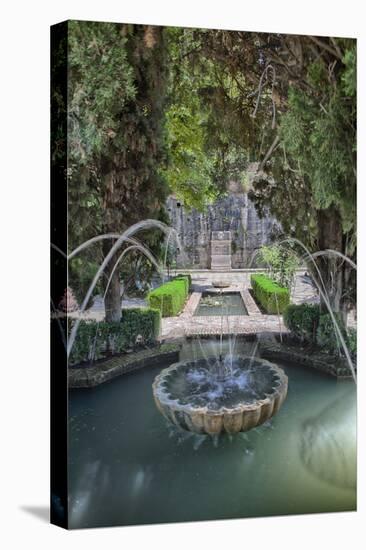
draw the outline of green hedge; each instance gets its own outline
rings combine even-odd
[[[284,312],[284,321],[286,326],[291,332],[295,336],[303,341],[316,342],[317,329],[320,315],[320,309],[318,305],[308,304],[302,304],[300,305],[290,304]]]
[[[159,310],[152,308],[127,308],[122,310],[122,317],[121,322],[123,326],[123,330],[128,347],[133,347],[136,341],[136,336],[142,336],[143,343],[148,344],[153,343],[158,338],[160,331],[161,315]]]
[[[175,316],[179,314],[182,310],[189,292],[189,281],[188,277],[182,276],[181,277],[173,279],[150,292],[149,291],[148,298],[149,307],[157,309],[162,312],[162,317]]]
[[[290,301],[290,291],[286,288],[282,287],[265,275],[261,274],[251,276],[251,284],[253,291],[255,297],[266,312],[272,314],[283,313]]]
[[[90,320],[82,320],[79,325],[76,337],[69,359],[70,365],[86,362],[91,362],[111,354],[121,353],[142,344],[150,344],[156,341],[159,335],[161,318],[160,311],[150,308],[133,308],[123,309],[121,322],[110,322]]]
[[[295,336],[306,342],[315,343],[323,350],[332,354],[338,354],[339,350],[343,355],[343,349],[338,340],[331,315],[328,313],[320,314],[320,309],[319,305],[302,304],[300,305],[289,305],[284,312],[284,321],[286,326],[291,332]],[[334,313],[337,322],[350,352],[354,356],[357,352],[357,331],[350,327],[347,331],[339,313]]]
[[[182,280],[186,281],[187,290],[187,294],[188,294],[190,287],[191,289],[192,279],[190,273],[182,273],[181,275],[177,275],[170,280],[173,281]]]
[[[330,314],[327,313],[320,316],[319,322],[317,330],[317,343],[323,350],[336,355],[338,351],[343,349],[337,333],[336,332],[332,318]],[[347,334],[346,329],[343,322],[338,313],[334,313],[337,322],[343,337],[347,345]]]
[[[347,339],[347,343],[350,353],[354,355],[357,353],[357,330],[354,328],[349,328],[348,331]]]

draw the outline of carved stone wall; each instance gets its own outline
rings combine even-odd
[[[211,232],[216,231],[231,231],[231,268],[256,267],[256,251],[264,244],[271,243],[271,235],[279,229],[280,225],[274,218],[268,215],[261,219],[257,214],[254,205],[248,198],[246,193],[236,191],[235,185],[231,184],[228,195],[209,206],[206,212],[202,213],[194,209],[186,210],[181,202],[173,197],[168,198],[167,209],[172,226],[177,230],[182,245],[192,267],[201,268],[211,268]],[[182,258],[178,254],[178,263]]]

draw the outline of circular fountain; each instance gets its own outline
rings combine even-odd
[[[161,413],[170,421],[181,428],[198,433],[214,435],[223,432],[234,433],[247,431],[263,423],[277,413],[287,395],[288,380],[283,370],[274,364],[262,359],[240,356],[227,356],[223,361],[215,357],[188,362],[176,363],[165,369],[155,378],[153,385],[153,393],[156,404]]]

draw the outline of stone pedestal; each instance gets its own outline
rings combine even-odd
[[[231,231],[213,231],[211,234],[211,269],[218,271],[225,271],[231,269]]]

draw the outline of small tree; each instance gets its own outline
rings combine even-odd
[[[299,266],[299,259],[295,252],[288,246],[275,244],[270,246],[262,246],[260,250],[260,258],[261,260],[269,270],[270,277],[282,286],[288,288],[290,288],[293,282],[296,270]]]

